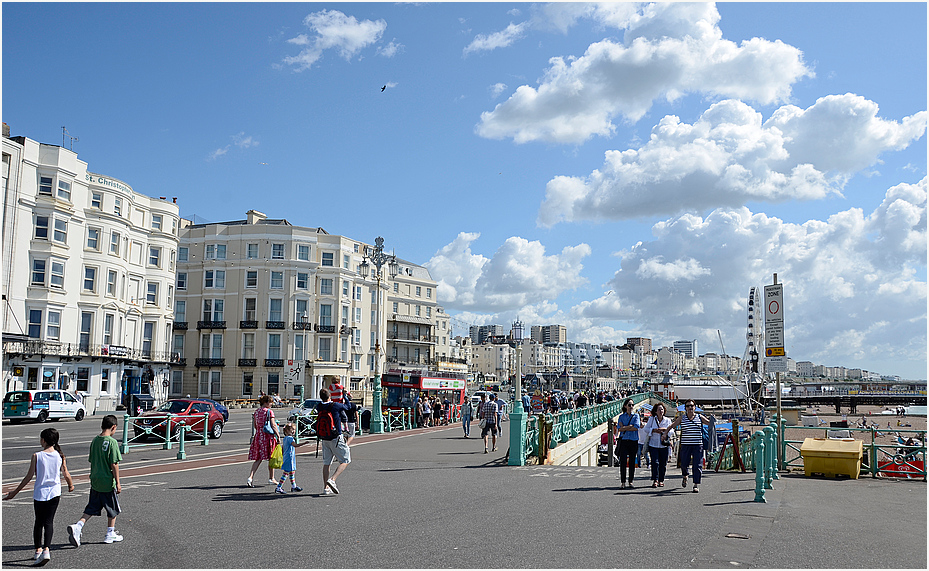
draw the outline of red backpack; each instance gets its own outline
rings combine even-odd
[[[336,438],[340,435],[336,428],[335,420],[332,412],[327,408],[319,408],[317,411],[317,419],[314,427],[318,438],[324,440],[331,440]]]

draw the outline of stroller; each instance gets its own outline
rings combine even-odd
[[[610,464],[609,457],[608,432],[601,433],[600,443],[598,447],[597,466],[606,466]],[[614,442],[613,459],[613,466],[619,466],[619,458],[616,456],[617,448]]]

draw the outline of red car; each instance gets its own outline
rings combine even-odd
[[[168,423],[168,414],[174,415],[170,417],[172,434],[177,434],[176,426],[181,422],[192,427],[195,432],[203,432],[204,413],[208,413],[208,428],[210,437],[216,439],[222,436],[224,421],[224,417],[209,401],[197,399],[173,399],[166,402],[156,409],[142,413],[133,423],[133,430],[136,437],[146,435],[146,428],[164,438]]]

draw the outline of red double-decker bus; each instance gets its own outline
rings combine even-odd
[[[457,373],[412,371],[408,372],[393,370],[382,375],[382,407],[394,409],[411,408],[417,396],[437,396],[442,402],[446,399],[454,406],[460,406],[465,400],[466,396],[467,380],[463,375]]]

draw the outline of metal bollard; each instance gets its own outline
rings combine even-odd
[[[172,434],[172,426],[171,421],[173,416],[170,412],[167,416],[167,423],[165,435],[165,440],[163,446],[163,450],[170,450],[172,447],[171,441],[173,437]]]
[[[186,427],[184,422],[182,421],[178,427],[179,445],[177,456],[177,460],[182,460],[186,459],[185,443],[185,439]]]
[[[769,426],[764,429],[765,435],[765,453],[764,457],[765,471],[765,489],[773,489],[772,480],[773,482],[773,473],[776,469],[775,459],[776,445],[776,436],[772,427]]]
[[[208,412],[204,414],[203,437],[202,445],[207,446],[209,442],[209,422],[208,424],[209,416]],[[274,424],[277,424],[276,420]]]
[[[128,413],[124,415],[123,424],[123,434],[120,453],[124,454],[128,453],[129,449],[128,441],[129,415]]]
[[[764,436],[756,432],[756,438],[754,438],[755,464],[755,470],[756,474],[755,479],[755,495],[754,502],[766,503],[765,495],[765,463],[763,460],[765,456]]]

